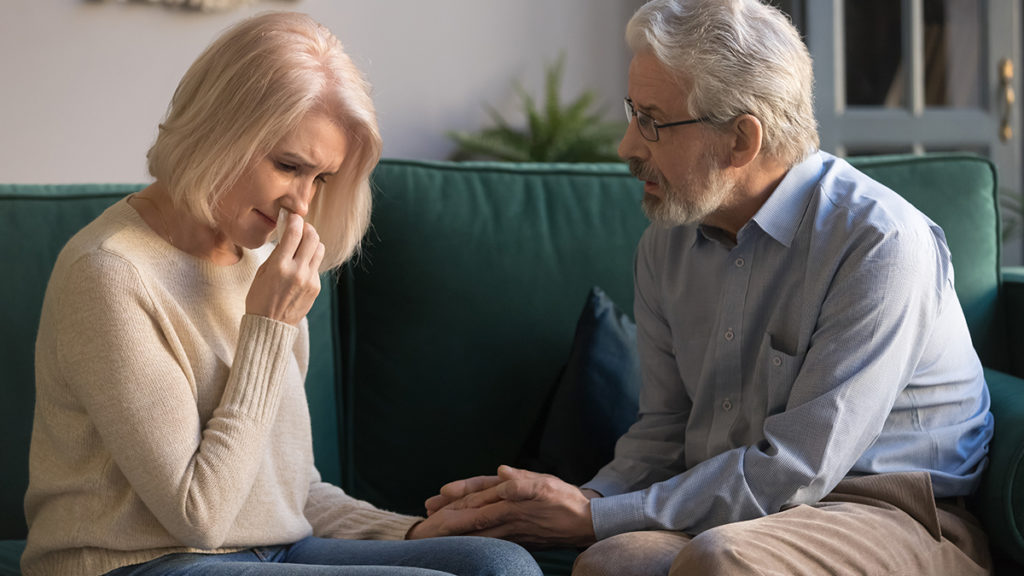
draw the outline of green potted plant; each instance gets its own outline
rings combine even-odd
[[[616,153],[616,147],[626,127],[624,122],[609,122],[600,111],[594,110],[595,94],[591,91],[586,91],[566,106],[561,101],[560,90],[564,67],[564,55],[545,70],[545,101],[542,111],[535,100],[518,82],[514,85],[522,104],[527,126],[521,128],[513,127],[493,106],[485,105],[494,125],[476,132],[452,131],[447,134],[458,146],[451,156],[451,160],[494,160],[520,162],[613,162],[620,161]]]

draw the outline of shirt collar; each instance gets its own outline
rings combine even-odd
[[[789,247],[797,231],[812,193],[820,179],[824,166],[823,153],[819,151],[812,154],[799,163],[793,166],[752,219],[763,231],[784,246]]]

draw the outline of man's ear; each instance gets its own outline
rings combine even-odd
[[[733,140],[730,159],[731,166],[737,168],[745,166],[754,160],[760,152],[763,134],[761,123],[757,118],[749,114],[743,114],[734,119],[732,128]]]

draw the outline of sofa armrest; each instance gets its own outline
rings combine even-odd
[[[972,502],[972,507],[981,520],[995,553],[1008,557],[1018,564],[1024,564],[1024,380],[1008,374],[986,368],[985,375],[991,397],[991,411],[994,417],[995,429],[989,453],[989,465],[978,492]]]
[[[1008,354],[1008,370],[1014,375],[1024,378],[1024,333],[1024,267],[1005,267],[1001,268],[1003,297],[1005,308],[1007,342],[1005,350]]]

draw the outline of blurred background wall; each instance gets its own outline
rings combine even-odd
[[[641,0],[262,0],[232,11],[212,14],[179,10],[142,2],[71,0],[5,0],[0,7],[0,180],[9,183],[146,182],[145,155],[180,77],[207,44],[223,29],[245,16],[269,9],[292,9],[308,13],[332,29],[372,83],[387,157],[445,159],[455,146],[444,133],[449,130],[477,130],[490,122],[483,105],[491,104],[512,121],[521,120],[520,104],[512,83],[519,80],[532,94],[541,94],[545,67],[565,53],[564,98],[573,98],[584,90],[593,90],[609,118],[620,118],[629,57],[623,38],[624,25]]]

